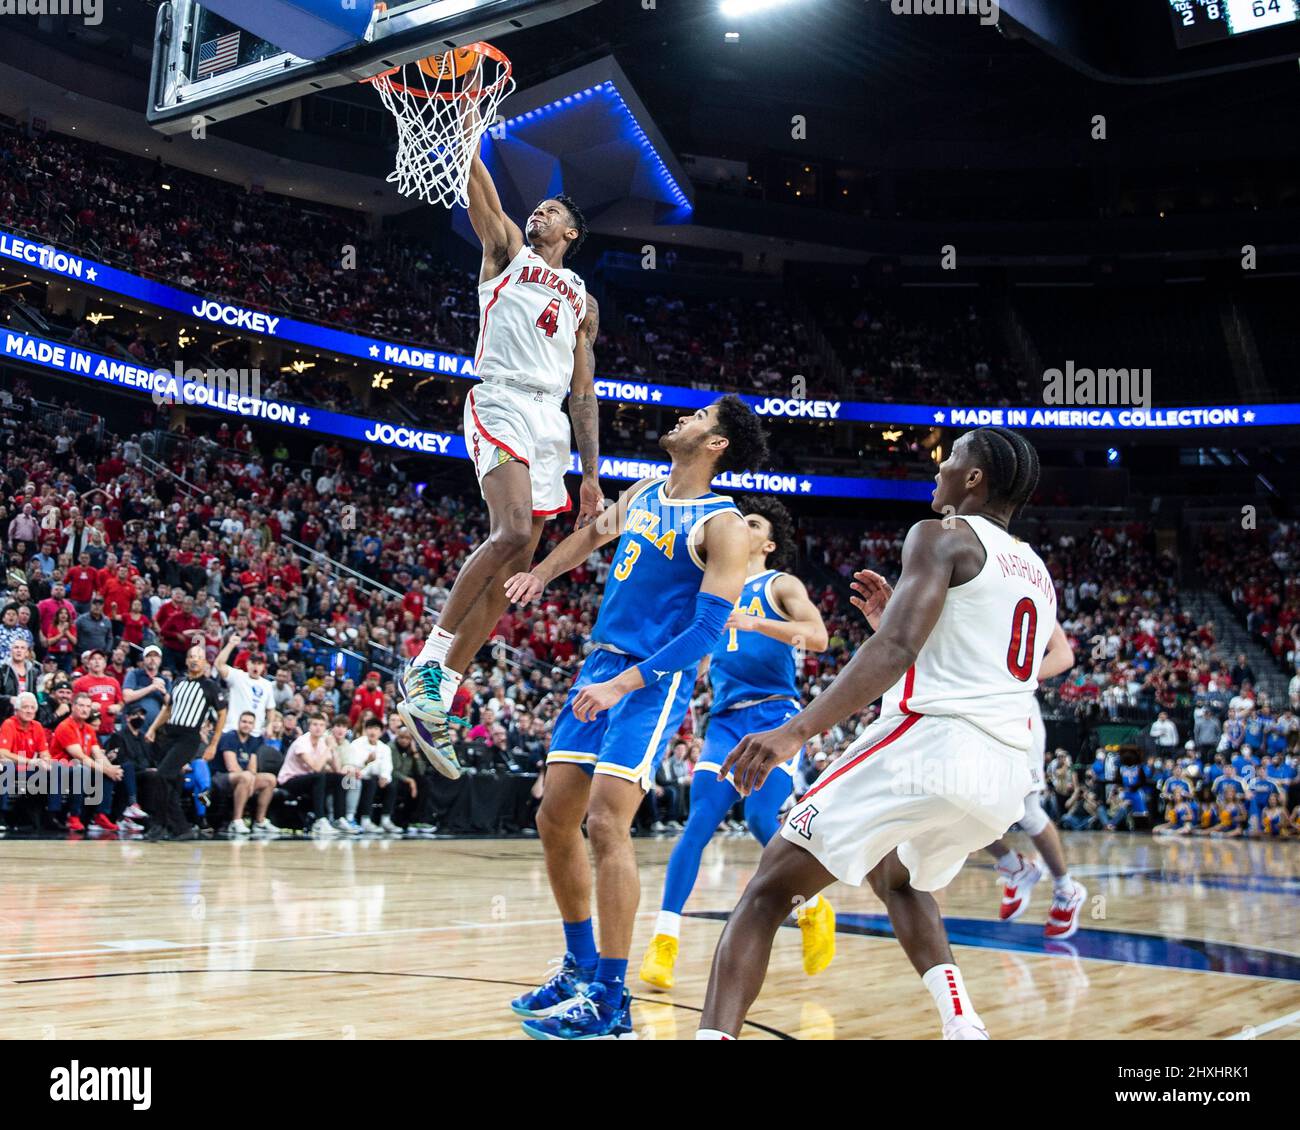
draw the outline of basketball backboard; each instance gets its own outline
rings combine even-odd
[[[199,122],[213,123],[320,90],[356,82],[415,59],[479,40],[492,41],[509,33],[572,14],[594,5],[599,0],[408,0],[375,6],[374,14],[359,35],[344,38],[344,46],[318,59],[304,58],[242,27],[193,0],[163,0],[158,9],[147,115],[150,124],[165,134],[189,131]],[[256,0],[258,27],[276,26],[275,8],[284,7],[284,26],[301,25],[304,0]],[[355,1],[344,8],[359,8]]]

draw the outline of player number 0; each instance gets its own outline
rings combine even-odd
[[[1013,612],[1012,631],[1007,656],[1007,667],[1013,677],[1022,682],[1028,681],[1032,673],[1037,620],[1036,606],[1031,598],[1024,597],[1017,604]]]

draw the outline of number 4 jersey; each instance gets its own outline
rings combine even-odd
[[[466,445],[482,490],[484,477],[502,464],[515,459],[529,468],[533,516],[551,517],[572,507],[564,479],[570,463],[570,423],[561,406],[571,384],[577,329],[586,310],[587,298],[584,282],[571,270],[552,268],[525,243],[500,275],[480,284],[480,335],[474,364],[482,381],[467,395],[463,414]]]
[[[941,615],[912,666],[884,696],[881,715],[950,715],[962,717],[1000,741],[1017,749],[1028,750],[1032,740],[1030,720],[1041,661],[1056,624],[1056,597],[1052,580],[1037,553],[1027,544],[981,516],[961,516],[984,546],[987,558],[976,578],[948,590]]]
[[[584,281],[572,270],[551,267],[525,243],[500,275],[479,284],[480,329],[475,361],[477,375],[486,383],[505,383],[517,389],[563,398],[570,390],[577,330],[586,312],[587,296]]]

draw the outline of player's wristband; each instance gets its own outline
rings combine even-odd
[[[698,663],[715,646],[734,607],[732,603],[712,594],[698,593],[696,599],[694,617],[690,625],[637,667],[646,685],[654,684],[660,679]]]

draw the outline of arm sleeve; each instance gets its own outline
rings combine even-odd
[[[699,593],[696,598],[694,616],[690,624],[655,653],[636,666],[647,686],[666,676],[694,665],[711,651],[717,641],[734,606],[731,602],[712,594]]]

